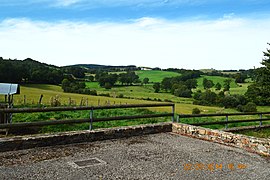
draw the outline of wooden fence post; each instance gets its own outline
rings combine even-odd
[[[41,106],[43,95],[44,94],[41,94],[38,104],[40,106]]]
[[[26,104],[26,95],[24,95],[24,99],[23,100],[25,106]]]

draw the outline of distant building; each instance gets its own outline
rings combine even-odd
[[[141,70],[152,70],[152,68],[146,67],[140,67]]]

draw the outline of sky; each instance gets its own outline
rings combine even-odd
[[[168,68],[203,69],[213,68],[218,70],[241,69],[249,69],[261,66],[264,51],[269,47],[266,42],[270,42],[270,0],[265,0],[0,0],[0,57],[20,60],[30,58],[46,63],[61,66],[76,64],[128,65]]]

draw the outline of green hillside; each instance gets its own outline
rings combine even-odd
[[[160,82],[166,77],[173,77],[178,76],[181,74],[174,72],[163,71],[157,70],[139,70],[141,71],[136,71],[136,73],[139,77],[141,81],[142,80],[145,78],[149,78],[149,82]]]
[[[218,76],[208,76],[202,75],[201,77],[197,79],[198,83],[198,87],[196,88],[201,89],[203,89],[203,79],[205,78],[209,80],[212,80],[214,83],[215,84],[219,82],[223,87],[224,83],[224,80],[229,79],[229,78]],[[234,79],[231,78],[231,80],[232,80],[230,85],[232,89],[233,88],[237,88],[239,86],[235,83]]]

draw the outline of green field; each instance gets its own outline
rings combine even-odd
[[[232,80],[230,84],[230,93],[233,94],[241,94],[243,95],[247,91],[247,87],[252,83],[235,83],[234,79],[230,79]],[[197,79],[198,85],[197,89],[204,90],[203,85],[203,79],[205,78],[209,80],[212,80],[216,85],[219,82],[222,86],[222,90],[224,85],[224,80],[229,79],[225,77],[215,76],[204,76],[203,74],[203,76]],[[215,87],[214,87],[210,89],[213,91],[215,91]]]
[[[164,93],[166,92],[160,93],[155,93],[153,87],[152,89],[152,84],[140,86],[117,86],[110,89],[109,90],[104,88],[99,87],[98,83],[96,82],[88,82],[87,81],[86,86],[91,89],[96,89],[98,92],[98,94],[104,94],[108,93],[113,97],[117,97],[121,94],[122,94],[127,98],[139,99],[146,100],[166,101],[170,100],[169,101],[181,103],[192,104],[192,99],[188,98],[178,97],[175,96],[170,93]]]
[[[140,71],[136,71],[136,73],[139,77],[140,80],[143,80],[145,78],[149,78],[149,82],[160,82],[166,77],[171,77],[180,76],[180,74],[175,72],[164,71],[154,70],[142,70]]]
[[[85,95],[72,93],[64,93],[60,86],[50,85],[41,85],[35,84],[33,85],[26,85],[28,86],[22,85],[21,88],[21,95],[14,95],[14,102],[15,106],[22,105],[24,101],[24,95],[26,98],[26,105],[31,106],[36,106],[42,93],[43,97],[42,104],[46,105],[50,105],[51,98],[58,96],[62,105],[68,105],[69,99],[70,97],[74,105],[80,105],[81,100],[84,99],[84,105],[86,105],[85,101],[88,100],[88,105],[98,105],[98,101],[102,105],[109,104],[107,103],[114,104],[129,104],[152,103],[157,103],[160,101],[154,101],[135,99],[110,97]],[[180,103],[176,103],[176,113],[186,114],[190,114],[193,108],[197,107],[204,113],[209,113],[228,112],[228,109],[224,109],[219,107],[212,107],[195,105],[191,104],[192,99],[186,98],[179,98]],[[165,107],[149,108],[150,110],[162,112],[171,112],[171,108]],[[163,98],[165,93],[152,93],[158,97]],[[168,94],[166,95],[171,96],[171,100],[177,100],[177,97]],[[0,101],[4,101],[4,96],[0,96]],[[131,94],[136,90],[135,88],[133,92],[129,91]],[[130,88],[134,88],[132,85],[129,89]],[[152,97],[148,95],[148,97],[154,98]],[[136,88],[141,88],[140,86]]]
[[[80,105],[81,100],[84,99],[84,105],[86,105],[86,98],[88,101],[88,105],[108,105],[108,103],[112,104],[133,104],[156,103],[160,101],[150,101],[135,99],[98,96],[94,96],[69,93],[64,93],[60,86],[50,85],[42,85],[37,84],[33,85],[21,86],[21,95],[14,95],[15,101],[15,107],[21,106],[25,95],[27,106],[36,106],[41,94],[44,96],[42,104],[49,107],[52,97],[58,96],[62,105],[67,105],[70,98],[75,103],[71,105]],[[175,103],[175,112],[178,114],[191,114],[193,108],[199,108],[203,114],[214,113],[231,113],[237,111],[233,109],[227,109],[219,107],[201,106],[192,104],[192,99],[186,98],[178,98],[166,93],[154,93],[149,89],[147,93],[148,86],[144,87],[138,86],[131,86],[129,87],[119,87],[120,92],[126,93],[135,98],[142,97],[161,98],[167,97],[174,101],[181,101]],[[89,118],[89,112],[85,111],[86,112],[71,112],[49,113],[18,114],[14,115],[14,122],[24,122],[38,120],[44,120],[72,118]],[[122,126],[149,123],[153,123],[165,121],[170,121],[170,118],[157,118],[153,119],[147,119],[134,121],[130,120],[94,123],[94,128],[103,128],[115,126]],[[87,129],[89,126],[89,122],[84,124],[74,125],[66,125],[50,126],[40,129],[41,132],[50,132],[72,130]],[[131,115],[143,113],[143,111],[134,109],[126,110],[120,110],[104,111],[97,113],[95,111],[95,117],[105,117],[119,115]],[[156,107],[154,108],[148,108],[148,113],[161,112],[171,112],[171,107]],[[219,119],[209,118],[205,119],[197,118],[193,119],[181,119],[180,122],[187,123],[202,121],[215,121]],[[269,107],[263,106],[265,107],[258,107],[258,111],[270,111]],[[253,124],[241,123],[242,124],[229,125],[229,127],[248,125],[252,125]],[[207,126],[207,127],[214,128],[224,128],[224,126],[218,125]],[[4,99],[4,97],[0,95],[0,101]],[[97,84],[92,85],[97,87]],[[249,116],[244,118],[250,118]]]
[[[252,130],[246,130],[237,132],[237,133],[242,134],[249,136],[252,136],[262,138],[270,138],[270,130],[268,127],[268,129]]]
[[[198,87],[196,88],[201,89],[203,89],[203,79],[205,78],[209,80],[212,80],[214,84],[217,84],[219,82],[222,86],[223,88],[224,84],[224,80],[229,79],[229,78],[218,76],[209,76],[201,75],[203,76],[197,79],[198,83]],[[230,79],[232,80],[230,84],[231,88],[235,88],[239,86],[235,83],[234,79]]]
[[[57,120],[80,119],[85,119],[89,118],[89,111],[68,111],[66,112],[56,112],[34,113],[23,113],[13,114],[13,122],[17,123],[22,122],[31,122],[44,121]],[[102,128],[106,128],[120,126],[128,126],[142,124],[151,124],[161,122],[169,121],[171,120],[170,116],[165,118],[153,118],[149,119],[129,120],[114,121],[98,122],[94,122],[92,128],[95,129]],[[90,123],[80,123],[82,124],[62,125],[58,125],[46,126],[38,128],[27,128],[21,129],[14,131],[16,133],[21,132],[19,133],[26,132],[40,132],[44,133],[51,132],[70,131],[81,130],[88,130]],[[110,117],[117,116],[127,116],[147,114],[152,114],[156,113],[149,110],[137,108],[138,109],[122,109],[100,110],[94,110],[94,118]]]
[[[42,104],[44,106],[50,106],[53,99],[57,98],[60,101],[61,105],[70,105],[74,106],[85,105],[91,106],[102,105],[127,104],[141,104],[148,103],[171,102],[175,103],[175,112],[178,114],[191,114],[194,108],[199,108],[203,114],[214,113],[227,113],[238,112],[234,109],[226,109],[221,107],[207,106],[193,105],[193,98],[187,98],[177,97],[169,93],[164,92],[156,93],[155,94],[152,83],[145,85],[119,86],[119,84],[109,90],[99,86],[98,82],[86,82],[87,89],[88,88],[97,90],[98,96],[87,95],[71,93],[64,93],[61,86],[41,84],[30,84],[21,86],[21,94],[14,96],[15,107],[24,106],[29,106],[36,107],[41,95],[43,95]],[[62,113],[56,113],[52,114],[48,113],[42,114],[31,114],[30,116],[24,115],[14,115],[14,122],[38,120],[58,119],[67,118],[83,118],[90,115],[86,112],[86,113],[81,112],[77,113],[73,112],[73,113],[64,112]],[[172,72],[160,71],[136,71],[142,81],[146,77],[150,78],[150,82],[161,82],[164,77],[170,77],[179,76],[180,74]],[[97,123],[95,127],[109,127],[123,125],[132,125],[150,122],[151,123],[170,120],[169,118],[162,119],[130,121],[111,122]],[[129,110],[105,111],[95,114],[99,117],[130,114],[131,115],[144,112],[142,111],[134,109]],[[58,128],[47,127],[42,129],[42,132],[47,132],[57,130],[65,130],[86,129],[90,125],[86,123],[86,124],[71,126],[55,126]],[[243,94],[246,92],[247,88],[250,83],[236,84],[232,79],[230,93],[233,94]],[[211,80],[216,84],[218,82],[222,84],[228,78],[216,76],[203,76],[198,79],[198,89],[203,90],[202,82],[204,77]],[[170,112],[172,111],[170,107],[157,107],[153,108],[147,108],[147,111],[151,113],[160,112]],[[193,119],[181,119],[181,122],[188,123],[202,121],[215,121],[221,119],[209,118],[205,119],[199,118]],[[269,107],[263,106],[265,107],[258,107],[258,111],[270,111]],[[225,126],[215,125],[208,127],[212,128],[222,128]],[[242,125],[250,125],[245,123],[240,124],[230,125],[228,126],[231,127]],[[4,96],[0,96],[0,102],[4,100]],[[105,97],[107,93],[111,97]],[[211,89],[215,92],[215,87]],[[117,98],[121,96],[124,98]],[[106,114],[107,111],[110,114]],[[118,111],[121,114],[117,114]]]

